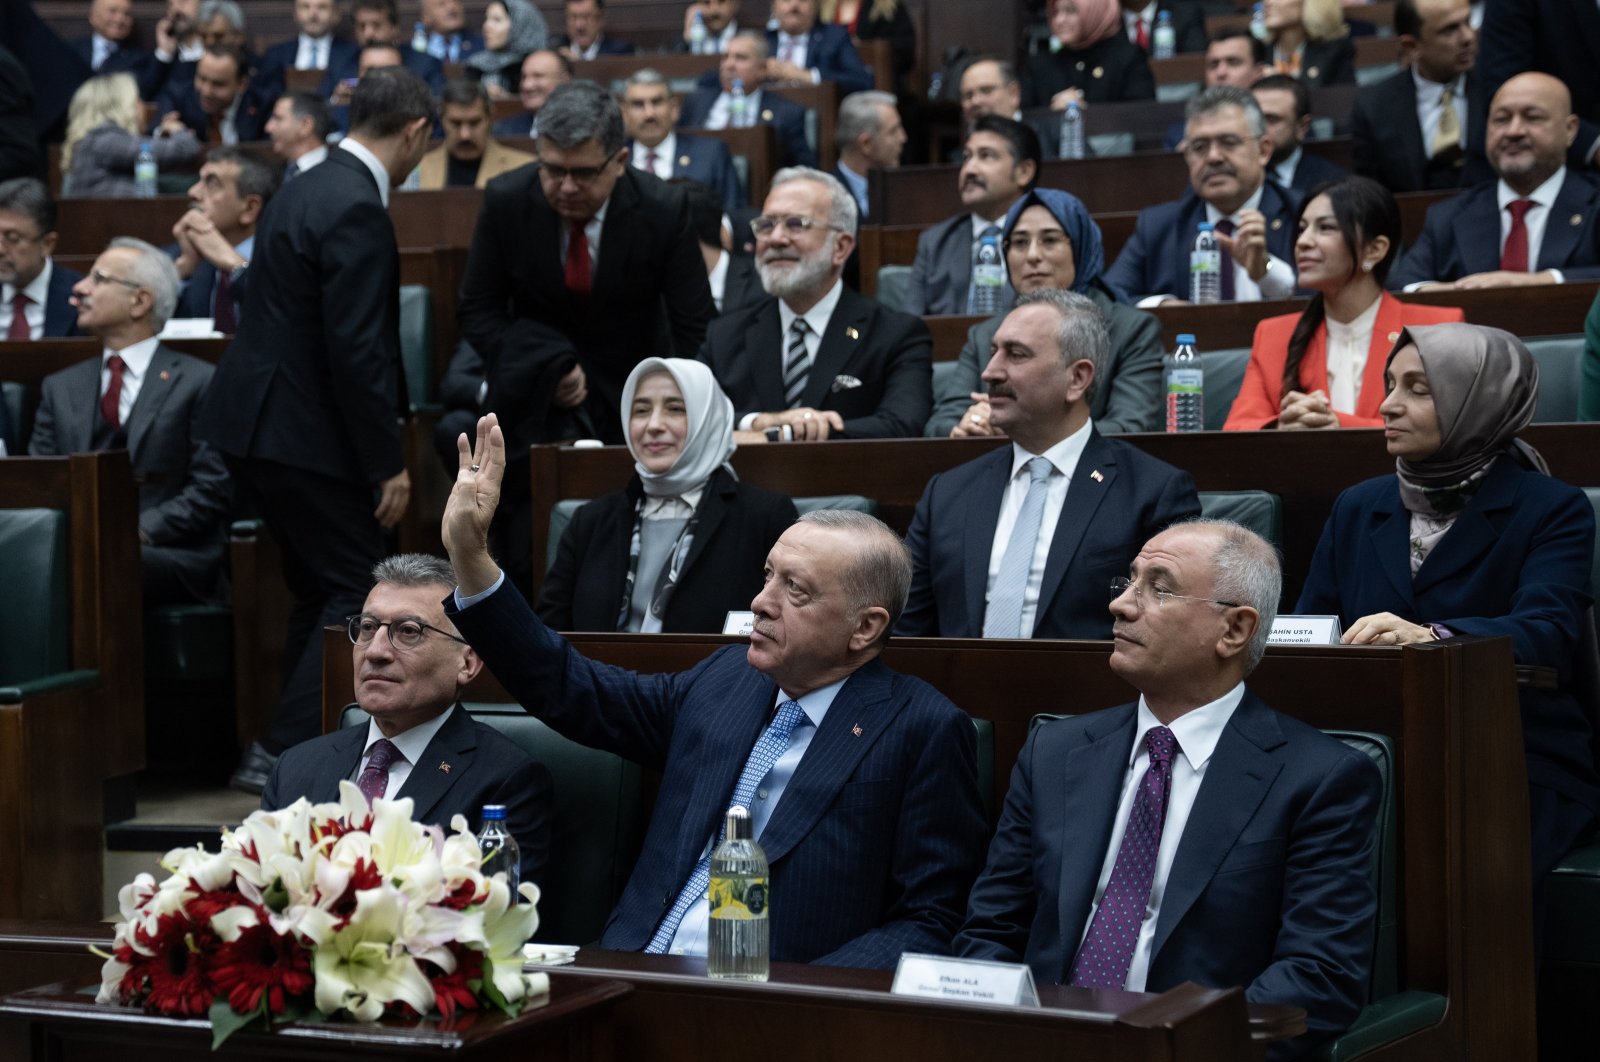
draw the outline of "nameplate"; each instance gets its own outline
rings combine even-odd
[[[215,330],[213,318],[173,318],[168,320],[159,335],[160,339],[201,339],[221,337],[222,333]]]
[[[1036,1008],[1040,1005],[1031,969],[1027,965],[906,953],[900,957],[892,988],[892,994],[957,1002]]]
[[[1268,639],[1268,645],[1340,645],[1342,629],[1339,617],[1331,615],[1278,615],[1275,620]]]
[[[753,632],[754,615],[753,611],[729,611],[726,615],[722,633],[726,635],[748,636]]]

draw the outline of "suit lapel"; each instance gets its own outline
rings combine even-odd
[[[691,571],[727,514],[728,508],[728,496],[735,494],[736,486],[724,477],[720,469],[713,473],[704,490],[697,513],[698,521],[688,553],[684,559],[682,570],[686,573]]]
[[[789,338],[783,334],[777,299],[768,297],[750,318],[751,328],[741,336],[742,352],[755,385],[756,395],[756,408],[760,410],[781,410],[786,408],[782,374],[782,366]]]
[[[102,356],[81,362],[73,381],[72,393],[68,408],[56,411],[58,453],[63,454],[89,451],[94,427],[94,420],[100,416],[99,405],[102,364]]]
[[[836,378],[850,362],[866,338],[873,305],[847,288],[841,288],[841,296],[824,333],[810,371],[801,403],[816,408],[823,408]]]
[[[1576,248],[1586,214],[1593,205],[1586,201],[1589,188],[1569,171],[1548,214],[1536,269],[1561,269]]]
[[[594,275],[589,305],[596,312],[604,313],[613,300],[608,293],[622,289],[627,282],[626,273],[636,229],[631,222],[637,217],[640,197],[632,167],[627,165],[623,175],[615,185],[602,226],[599,260]]]
[[[966,584],[967,630],[975,632],[982,632],[986,608],[986,591],[990,564],[1000,509],[1011,474],[1014,451],[1012,446],[1003,446],[985,456],[974,478],[974,487],[966,499],[966,518],[963,531],[962,554]]]
[[[1403,508],[1397,490],[1390,496],[1383,497],[1373,510],[1373,523],[1370,533],[1378,561],[1392,587],[1408,605],[1412,602],[1413,590],[1411,573],[1409,564],[1410,546],[1409,530],[1410,520],[1408,511]]]
[[[971,283],[971,214],[963,214],[956,219],[945,232],[937,258],[949,266],[949,282],[952,293],[964,308]]]
[[[1402,69],[1399,74],[1395,94],[1396,99],[1391,114],[1402,116],[1392,124],[1398,141],[1398,157],[1403,163],[1416,186],[1422,185],[1429,156],[1423,143],[1421,126],[1415,118],[1417,111],[1416,88],[1410,69]],[[1382,151],[1381,142],[1377,149]]]
[[[1081,541],[1099,506],[1114,490],[1117,477],[1115,456],[1109,444],[1091,427],[1091,434],[1074,472],[1052,537],[1044,571],[1035,616],[1035,628],[1046,614],[1050,603],[1074,557]]]
[[[130,458],[137,468],[142,443],[151,425],[158,419],[161,408],[178,383],[181,375],[181,363],[173,351],[158,345],[148,367],[137,397],[129,413],[126,430]]]
[[[305,796],[313,803],[337,802],[339,798],[339,782],[353,778],[365,747],[370,725],[364,724],[346,728],[336,732],[330,740],[327,754],[314,775]]]
[[[1269,708],[1248,692],[1218,740],[1185,827],[1166,882],[1151,950],[1151,968],[1155,966],[1165,941],[1211,880],[1283,768],[1282,761],[1270,752],[1284,742],[1279,724]]]
[[[1127,705],[1111,713],[1088,734],[1090,741],[1067,754],[1058,780],[1035,779],[1035,786],[1054,785],[1063,795],[1063,806],[1070,811],[1071,821],[1055,834],[1060,840],[1058,918],[1063,946],[1062,967],[1053,980],[1064,983],[1087,923],[1104,862],[1132,750],[1136,715],[1135,705]],[[1041,867],[1041,877],[1050,871]]]
[[[1498,270],[1501,261],[1499,213],[1496,184],[1491,183],[1461,194],[1476,197],[1457,218],[1456,233],[1461,252],[1463,275]],[[1547,224],[1546,243],[1549,236]]]
[[[404,784],[395,796],[401,798],[409,797],[414,801],[413,818],[419,821],[426,819],[457,779],[463,776],[471,766],[477,743],[469,715],[458,704],[414,764]]]

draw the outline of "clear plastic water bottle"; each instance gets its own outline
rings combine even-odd
[[[1190,258],[1190,301],[1197,304],[1216,303],[1220,301],[1221,291],[1221,251],[1211,222],[1200,222]]]
[[[1179,334],[1176,349],[1164,357],[1164,367],[1166,402],[1166,432],[1195,432],[1204,430],[1204,381],[1202,360],[1195,348],[1195,337],[1191,334]]]
[[[752,836],[752,826],[747,809],[736,806],[727,810],[725,837],[711,857],[708,888],[709,920],[707,971],[711,978],[766,982],[769,975],[769,917],[770,899],[767,857]]]
[[[937,101],[943,98],[945,79],[943,70],[935,70],[929,77],[928,98],[932,101]]]
[[[423,22],[417,21],[414,27],[414,32],[411,44],[413,51],[425,54],[429,52],[429,34]]]
[[[985,235],[980,238],[973,269],[974,300],[970,313],[991,316],[1000,313],[1005,281],[1005,269],[1002,259],[999,237],[995,235]]]
[[[730,128],[744,128],[750,125],[748,118],[749,107],[742,79],[734,78],[729,93],[729,117],[728,124]]]
[[[1158,13],[1157,23],[1153,31],[1153,56],[1157,59],[1169,59],[1174,56],[1176,49],[1175,31],[1172,25],[1171,12],[1167,10],[1163,10]]]
[[[695,54],[704,54],[706,50],[706,44],[709,34],[703,18],[703,13],[695,10],[689,30],[690,51]]]
[[[150,141],[146,140],[142,142],[136,158],[134,170],[136,197],[154,197],[158,195],[158,165]]]
[[[1083,159],[1086,155],[1086,138],[1083,114],[1076,100],[1071,100],[1062,114],[1060,125],[1060,159]]]
[[[1257,39],[1263,42],[1267,41],[1269,37],[1269,31],[1265,22],[1264,3],[1256,2],[1252,8],[1249,25],[1249,32]]]
[[[482,826],[477,838],[483,858],[481,871],[485,876],[504,871],[508,887],[515,895],[520,880],[520,849],[515,838],[506,827],[507,806],[499,804],[483,805],[482,816]]]

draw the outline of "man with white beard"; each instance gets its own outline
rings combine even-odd
[[[767,297],[712,322],[700,353],[735,406],[740,442],[902,437],[918,436],[931,408],[931,336],[919,317],[888,308],[844,286],[840,276],[856,242],[857,206],[854,197],[835,177],[815,169],[793,166],[775,174],[761,215],[752,220],[758,271]]]

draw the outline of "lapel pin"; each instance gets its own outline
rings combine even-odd
[[[1097,79],[1100,79],[1104,77],[1104,68],[1100,66],[1096,66],[1092,71],[1092,76]]]
[[[690,157],[687,155],[682,155],[678,161],[680,166],[687,167],[690,163]]]
[[[1305,76],[1308,81],[1314,81],[1318,76],[1320,71],[1318,67],[1310,67]]]
[[[845,333],[847,337],[853,340],[859,339],[859,332],[855,327],[851,326],[846,328]]]
[[[1283,218],[1274,218],[1271,224],[1271,228],[1276,231],[1281,229],[1283,224]]]
[[[162,370],[159,375],[160,380],[165,381],[170,380],[170,373],[166,370]]]
[[[1101,472],[1097,469],[1090,472],[1090,478],[1097,482],[1103,482],[1104,478]]]
[[[858,737],[862,736],[862,730],[861,725],[857,724],[852,727],[853,735]]]
[[[1573,214],[1569,220],[1570,225],[1575,227],[1582,224],[1583,218],[1581,214]]]
[[[1076,64],[1076,70],[1083,71],[1086,67],[1086,63],[1080,60]]]
[[[761,117],[764,122],[772,122],[773,118],[773,112],[769,109],[764,109],[761,114]]]
[[[1388,333],[1388,341],[1392,343],[1398,340],[1400,333],[1397,331],[1392,331]]]
[[[438,770],[443,773],[449,774],[451,767],[448,763],[442,761],[439,766]]]

